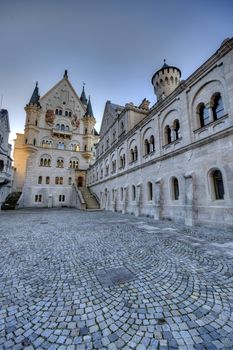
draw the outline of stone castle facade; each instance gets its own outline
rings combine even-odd
[[[1,211],[1,206],[5,200],[7,196],[11,191],[12,183],[12,165],[11,150],[11,146],[9,143],[9,135],[10,131],[9,118],[8,111],[4,109],[1,109],[0,112],[0,209]]]
[[[93,193],[98,196],[103,209],[138,215],[152,216],[156,219],[170,219],[184,222],[188,225],[201,223],[233,225],[233,39],[226,39],[217,51],[186,80],[181,82],[181,71],[176,67],[170,66],[165,63],[153,76],[152,83],[158,101],[149,109],[149,102],[145,98],[140,105],[136,106],[131,103],[124,106],[120,106],[107,101],[105,108],[100,133],[100,140],[96,147],[96,162],[89,167],[87,174],[87,183]]]
[[[24,134],[17,134],[14,150],[14,165],[15,169],[13,191],[22,192],[18,203],[18,207],[46,207],[69,206],[79,206],[79,202],[80,196],[78,192],[78,188],[86,185],[86,171],[90,163],[94,158],[94,145],[98,140],[98,134],[95,129],[95,125],[96,121],[93,114],[90,98],[88,102],[85,94],[84,87],[80,98],[77,94],[69,81],[67,72],[66,70],[63,78],[50,90],[40,99],[37,83],[29,103],[25,106],[26,116]]]

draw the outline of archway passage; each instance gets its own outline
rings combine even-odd
[[[79,176],[77,180],[77,186],[79,187],[83,187],[83,177],[81,176]]]

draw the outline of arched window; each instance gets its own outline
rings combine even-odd
[[[61,131],[65,131],[65,125],[63,124],[61,124]]]
[[[46,158],[42,157],[41,159],[40,157],[40,166],[50,167],[51,166],[51,162],[50,158]]]
[[[79,165],[79,164],[78,160],[74,159],[71,159],[69,163],[70,168],[77,169],[78,169]]]
[[[70,126],[66,125],[65,130],[68,131],[69,131],[69,127]]]
[[[224,199],[224,186],[223,181],[222,174],[220,170],[214,170],[212,173],[213,187],[214,189],[215,199],[218,200]]]
[[[136,197],[136,189],[135,185],[132,185],[132,200],[135,201]]]
[[[152,201],[153,197],[153,184],[150,182],[148,182],[148,201]]]
[[[59,142],[57,146],[58,146],[58,149],[65,149],[65,145],[64,142]]]
[[[214,120],[216,120],[220,118],[224,115],[224,109],[222,97],[220,93],[217,93],[213,98],[213,105],[212,109],[213,111],[213,116]]]
[[[145,139],[144,143],[145,151],[145,155],[148,155],[150,152],[150,145],[148,141],[148,139]]]
[[[60,124],[56,124],[55,128],[58,130],[60,129]]]
[[[60,108],[59,113],[59,115],[62,115],[62,110]]]
[[[25,144],[29,143],[28,142],[27,137],[25,140]]]
[[[36,139],[33,140],[33,144],[35,147],[36,143]]]
[[[167,125],[165,128],[165,144],[170,144],[171,142],[171,128]]]
[[[38,125],[38,121],[36,119],[35,124],[36,127]]]
[[[48,175],[46,178],[46,184],[50,184],[50,177]]]
[[[59,184],[59,177],[56,177],[55,179],[55,183],[56,185]]]
[[[172,183],[172,192],[173,200],[178,200],[179,198],[179,185],[178,180],[177,178],[173,178]]]
[[[138,153],[137,146],[135,146],[134,149],[134,160],[137,161],[138,157]]]
[[[86,153],[87,149],[87,145],[84,145],[84,150]]]
[[[154,152],[155,150],[155,144],[154,137],[155,136],[151,135],[150,140],[150,152]]]
[[[4,161],[2,160],[0,160],[0,171],[2,172],[4,168]]]
[[[130,151],[130,162],[134,162],[134,151],[132,148]]]
[[[56,109],[55,112],[56,115],[60,114],[59,113],[58,109]]]
[[[209,122],[209,112],[207,108],[205,107],[204,103],[201,103],[198,107],[198,111],[200,127],[202,127],[208,124]]]
[[[72,115],[72,112],[70,110],[69,112],[69,117],[73,116]]]
[[[59,168],[63,168],[64,167],[64,163],[63,159],[59,158],[58,160],[57,158],[57,167]]]
[[[174,139],[177,140],[180,138],[180,126],[179,121],[177,118],[174,122],[173,126],[174,132]]]
[[[65,116],[68,116],[68,111],[65,111]]]
[[[87,134],[88,131],[86,127],[85,129],[85,132],[83,133]]]
[[[122,186],[121,188],[121,201],[123,201],[124,195],[124,191]]]
[[[124,129],[124,124],[122,120],[121,125],[121,133],[123,133]]]
[[[62,185],[63,185],[63,177],[60,177],[59,180],[59,184]]]
[[[42,176],[39,176],[38,179],[38,184],[42,184]]]

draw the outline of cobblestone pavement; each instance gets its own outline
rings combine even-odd
[[[108,349],[140,350],[149,349],[198,349],[233,349],[233,231],[202,228],[188,229],[181,225],[166,221],[157,223],[150,218],[136,218],[132,216],[106,212],[83,212],[71,209],[62,210],[26,210],[0,213],[0,349],[47,349],[51,350]]]

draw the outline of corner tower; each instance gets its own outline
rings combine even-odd
[[[167,65],[165,59],[162,67],[153,75],[152,80],[152,84],[154,87],[154,91],[156,95],[158,101],[162,100],[164,99],[176,89],[180,82],[181,74],[181,72],[179,68],[172,66]]]

